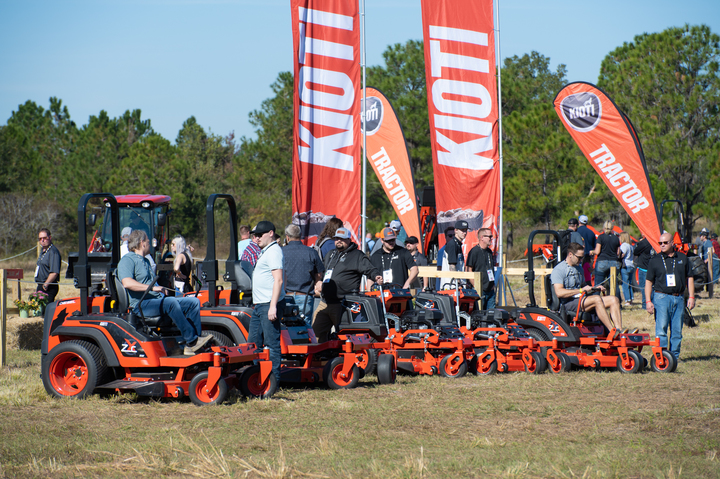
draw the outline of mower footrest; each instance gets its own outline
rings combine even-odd
[[[107,389],[129,391],[133,391],[140,396],[159,397],[163,397],[165,392],[165,385],[163,382],[153,381],[133,381],[118,380],[96,387],[96,389]]]

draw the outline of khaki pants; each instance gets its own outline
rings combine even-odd
[[[335,331],[338,332],[341,318],[343,311],[343,305],[339,303],[328,304],[322,300],[314,314],[312,322],[312,327],[317,338],[318,342],[324,342],[328,340],[328,336],[333,326],[335,327]]]

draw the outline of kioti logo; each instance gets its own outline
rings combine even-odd
[[[376,97],[367,97],[366,108],[364,112],[361,112],[361,120],[364,118],[366,122],[366,129],[367,135],[372,135],[378,131],[382,123],[384,114],[383,105],[380,99]]]
[[[566,122],[575,130],[581,132],[588,132],[594,129],[598,125],[601,118],[601,103],[599,99],[595,94],[587,92],[570,95],[561,102],[561,111]]]

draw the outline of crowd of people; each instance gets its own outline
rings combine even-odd
[[[280,354],[280,323],[286,304],[295,305],[319,341],[327,341],[334,327],[337,332],[343,311],[342,302],[346,294],[359,290],[364,277],[368,289],[374,284],[393,283],[403,288],[428,289],[431,280],[418,277],[418,266],[427,266],[428,260],[420,251],[418,237],[407,235],[399,220],[392,221],[375,237],[368,232],[363,247],[355,243],[350,232],[337,217],[328,221],[312,247],[302,244],[300,227],[291,223],[284,229],[284,247],[274,225],[269,221],[261,221],[253,228],[246,224],[239,227],[238,257],[252,265],[254,311],[248,340],[270,349],[274,372],[279,376]],[[579,310],[593,313],[609,330],[622,331],[622,307],[631,306],[637,293],[641,296],[641,307],[656,317],[656,334],[675,356],[679,356],[682,333],[682,315],[685,307],[694,308],[695,285],[687,255],[675,250],[670,234],[664,233],[659,237],[660,253],[656,254],[648,239],[643,236],[634,244],[628,232],[616,234],[610,221],[605,221],[601,234],[597,235],[588,226],[588,216],[569,219],[561,250],[564,258],[553,270],[550,281],[561,306],[571,313]],[[201,334],[198,300],[181,296],[190,290],[193,267],[192,247],[179,234],[171,240],[161,259],[173,263],[173,279],[169,295],[166,287],[155,286],[140,304],[140,299],[155,276],[156,266],[150,253],[150,240],[144,229],[128,226],[121,231],[121,259],[118,265],[118,275],[129,294],[131,310],[141,309],[147,314],[168,314],[179,328],[186,345],[185,354],[194,354],[210,340]],[[462,246],[469,228],[466,221],[460,220],[444,231],[445,245],[438,251],[437,270],[480,272],[481,284],[470,283],[481,295],[482,309],[494,309],[496,304],[495,254],[492,248],[493,232],[486,228],[478,230],[478,243],[465,256]],[[42,247],[35,275],[38,290],[46,292],[52,302],[57,294],[60,269],[60,255],[47,228],[43,228],[37,237]],[[713,278],[720,277],[720,246],[715,235],[703,228],[697,242],[699,255],[711,268]],[[621,286],[615,296],[607,296],[607,281],[614,266]],[[433,285],[434,290],[454,286],[452,277],[439,277]]]

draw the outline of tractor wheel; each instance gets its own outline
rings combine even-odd
[[[224,346],[229,347],[234,345],[232,339],[223,333],[212,330],[207,331],[203,331],[201,335],[202,336],[210,335],[213,336],[215,345],[218,346]]]
[[[62,343],[51,350],[42,363],[42,376],[44,387],[49,394],[56,397],[86,398],[92,394],[100,379],[105,376],[107,369],[105,357],[99,348],[93,344],[82,340],[71,340]]]
[[[460,378],[466,375],[468,369],[468,365],[464,358],[453,355],[446,355],[441,361],[439,367],[439,372],[441,376],[449,378]],[[450,358],[455,358],[455,361],[450,361]]]
[[[364,375],[369,375],[375,373],[377,365],[379,354],[379,349],[365,349],[360,351],[357,355],[359,361],[356,363],[358,367],[364,371]]]
[[[548,368],[552,373],[557,374],[567,372],[571,370],[572,364],[569,357],[565,353],[561,352],[557,352],[556,355],[558,359],[558,363],[554,368],[549,360],[548,362]]]
[[[240,390],[243,396],[256,399],[264,399],[272,397],[277,390],[278,386],[274,372],[270,374],[264,383],[260,382],[260,365],[253,365],[246,369],[242,374],[240,378]]]
[[[534,360],[532,366],[528,368],[528,365],[525,365],[525,372],[533,374],[540,374],[544,372],[547,368],[547,362],[543,356],[539,352],[532,351],[530,354]]]
[[[492,375],[496,373],[498,368],[497,361],[493,360],[489,362],[481,362],[481,355],[477,355],[475,360],[476,368],[476,375]]]
[[[339,356],[334,358],[325,365],[323,372],[323,378],[325,382],[330,389],[350,389],[356,387],[359,380],[360,372],[358,367],[354,364],[347,377],[342,377],[342,372],[344,360],[343,356]]]
[[[198,406],[209,405],[217,405],[222,403],[228,395],[228,387],[226,382],[222,377],[212,389],[207,388],[208,378],[209,374],[207,370],[199,373],[193,377],[189,387],[189,396],[192,402]]]
[[[628,354],[630,365],[627,370],[623,364],[622,356],[618,356],[616,363],[617,364],[617,368],[621,373],[628,374],[633,374],[639,372],[643,363],[642,358],[635,351],[631,350],[627,352]]]
[[[677,362],[673,354],[666,350],[663,350],[662,353],[664,364],[658,364],[655,355],[653,355],[650,362],[651,366],[651,370],[655,372],[670,373],[674,372],[677,365]]]
[[[377,378],[379,384],[393,384],[396,380],[395,357],[391,354],[383,354],[378,357],[377,366]]]

